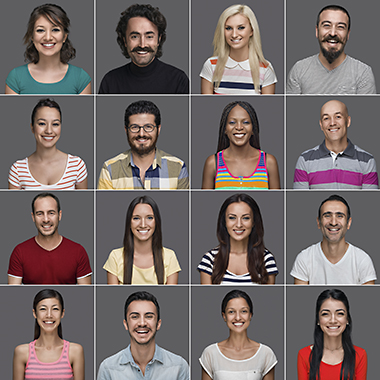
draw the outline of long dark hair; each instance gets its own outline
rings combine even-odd
[[[260,149],[259,128],[259,124],[258,120],[257,115],[252,105],[247,102],[243,101],[235,101],[228,104],[223,110],[220,122],[218,142],[217,151],[218,152],[229,147],[230,143],[229,139],[225,133],[227,122],[228,117],[231,111],[234,107],[239,106],[243,108],[248,114],[251,120],[252,126],[252,130],[253,134],[250,138],[250,145],[256,149]]]
[[[164,284],[164,275],[163,252],[162,240],[161,221],[161,217],[157,203],[149,196],[140,196],[133,199],[128,208],[126,216],[124,243],[124,269],[123,284],[131,284],[132,278],[134,255],[134,236],[131,230],[131,223],[133,212],[137,204],[146,204],[152,207],[155,220],[155,230],[152,237],[152,247],[155,271],[157,278],[158,284]]]
[[[338,289],[327,289],[320,294],[316,303],[316,307],[314,337],[314,344],[310,356],[310,369],[309,380],[315,380],[320,379],[319,369],[323,354],[324,340],[324,334],[319,325],[319,314],[323,302],[331,298],[342,302],[346,308],[348,324],[342,334],[342,345],[344,352],[344,356],[341,369],[340,380],[354,380],[355,372],[355,365],[356,353],[351,339],[352,321],[350,313],[348,300],[344,292]]]
[[[57,291],[53,289],[44,289],[39,292],[38,292],[34,298],[33,303],[33,309],[37,314],[37,307],[38,303],[45,299],[52,298],[54,298],[58,300],[60,304],[61,308],[61,315],[64,309],[64,301],[62,295]],[[40,335],[40,327],[37,322],[37,319],[35,319],[34,338],[34,340],[38,339]],[[58,336],[62,339],[63,339],[62,328],[62,323],[60,323],[58,327]]]
[[[228,267],[230,250],[230,236],[228,233],[226,225],[226,210],[229,205],[233,203],[244,202],[251,208],[253,215],[253,225],[251,233],[249,236],[247,253],[247,266],[253,283],[267,284],[268,280],[268,274],[265,266],[264,257],[265,252],[264,239],[264,228],[261,213],[259,207],[252,197],[243,193],[237,193],[226,199],[221,207],[218,218],[217,225],[217,237],[219,241],[219,250],[216,256],[211,277],[213,284],[220,284]]]

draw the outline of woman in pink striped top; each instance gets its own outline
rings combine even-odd
[[[15,189],[52,190],[83,189],[87,189],[87,170],[84,161],[79,157],[70,155],[58,150],[56,145],[61,135],[61,122],[62,116],[60,106],[52,99],[46,98],[40,100],[33,110],[31,120],[31,128],[36,140],[36,151],[24,159],[16,161],[12,166],[9,172],[8,183],[8,189]]]
[[[64,316],[64,302],[60,293],[51,289],[43,289],[35,296],[33,304],[33,313],[35,320],[35,327],[34,340],[28,344],[23,344],[16,347],[14,352],[13,367],[13,380],[39,380],[43,379],[56,380],[84,380],[84,354],[82,345],[74,343],[70,343],[62,338],[62,329],[61,320]]]

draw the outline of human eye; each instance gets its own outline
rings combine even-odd
[[[244,30],[245,28],[245,26],[240,26],[239,25],[238,30]]]
[[[230,125],[234,125],[237,123],[235,121],[231,120],[229,122]]]
[[[328,316],[328,312],[323,312],[322,311],[321,316],[324,317]]]
[[[242,219],[246,221],[251,219],[250,216],[244,216]]]
[[[44,31],[44,29],[39,27],[39,28],[36,29],[36,33],[43,33]]]
[[[134,216],[133,215],[132,220],[137,221],[140,219],[138,216]]]
[[[155,218],[152,216],[148,216],[147,218],[148,220],[152,220]]]
[[[227,26],[226,25],[225,30],[229,31],[233,29],[229,26]]]
[[[230,215],[232,216],[228,216],[228,219],[231,220],[235,220],[236,218],[237,217]]]
[[[55,32],[59,32],[62,30],[58,27],[55,27],[51,29],[53,30],[51,31]]]
[[[41,121],[39,123],[38,121],[38,126],[44,126],[47,124],[45,122]]]

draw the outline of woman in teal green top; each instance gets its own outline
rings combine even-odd
[[[60,6],[52,4],[45,4],[35,8],[31,14],[29,19],[27,31],[24,37],[24,43],[26,46],[26,50],[24,54],[27,64],[13,69],[9,74],[6,80],[5,93],[8,94],[91,94],[91,78],[84,70],[78,67],[68,64],[68,61],[75,57],[75,50],[68,37],[70,21],[66,13]]]

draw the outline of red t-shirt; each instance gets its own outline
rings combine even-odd
[[[58,247],[50,251],[46,250],[36,243],[35,236],[15,247],[10,257],[8,274],[12,276],[22,278],[23,284],[76,284],[78,278],[85,277],[92,273],[88,256],[85,250],[81,245],[63,237],[61,242]]]
[[[308,380],[309,376],[310,366],[309,359],[311,352],[311,347],[307,346],[302,349],[298,352],[298,359],[297,363],[298,375],[298,380]],[[366,380],[367,376],[367,355],[365,350],[359,347],[355,346],[354,347],[356,354],[355,372],[355,376],[354,380]],[[325,380],[340,380],[340,375],[342,363],[334,365],[328,364],[321,361],[320,366],[320,379]]]

